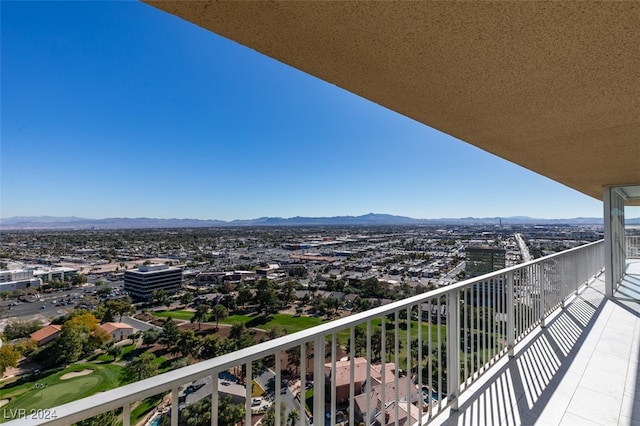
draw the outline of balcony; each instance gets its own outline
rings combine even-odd
[[[218,426],[218,408],[231,387],[237,390],[234,398],[244,403],[244,424],[252,424],[252,414],[271,404],[285,408],[273,412],[276,425],[282,420],[303,425],[317,424],[319,417],[325,425],[370,423],[383,424],[553,424],[577,422],[584,424],[632,424],[640,419],[640,375],[638,371],[640,351],[640,308],[632,296],[640,289],[640,262],[629,262],[625,281],[617,288],[627,299],[604,298],[603,245],[600,241],[356,314],[74,402],[55,408],[55,419],[20,418],[6,424],[39,424],[67,425],[114,409],[127,426],[133,405],[151,396],[163,394],[170,403],[169,416],[172,425],[178,425],[184,390],[194,383],[206,383],[201,392],[215,396],[211,402],[211,425]],[[271,400],[257,403],[250,385],[254,381],[266,388],[271,386]]]

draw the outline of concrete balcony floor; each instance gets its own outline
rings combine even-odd
[[[627,425],[640,426],[640,261],[629,263],[625,280],[612,300],[604,298],[604,275],[600,277],[567,303],[565,308],[557,311],[547,319],[545,327],[517,346],[514,359],[500,361],[487,372],[485,378],[472,386],[462,395],[458,412],[443,413],[435,423],[449,425],[575,425],[579,426],[600,425]]]

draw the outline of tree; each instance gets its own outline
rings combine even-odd
[[[269,328],[267,332],[267,336],[271,339],[275,339],[279,337],[284,336],[286,333],[284,329],[278,325],[274,325],[273,327]]]
[[[73,277],[72,281],[71,281],[74,286],[78,286],[87,283],[88,280],[86,275],[82,274],[78,274]]]
[[[27,337],[32,333],[42,328],[42,323],[38,320],[34,320],[30,321],[13,321],[8,323],[5,327],[4,332],[4,336],[6,340],[10,341],[16,339]]]
[[[201,359],[208,359],[216,357],[223,354],[223,343],[219,336],[212,334],[207,334],[202,340],[200,351],[200,355]]]
[[[269,407],[263,418],[262,423],[265,426],[276,426],[276,422],[275,413],[276,405],[274,404]],[[280,425],[277,426],[286,426],[287,419],[286,410],[286,406],[282,401],[280,404]]]
[[[261,311],[267,316],[278,312],[282,304],[275,289],[275,285],[267,279],[263,279],[258,282],[256,296]]]
[[[83,347],[86,337],[80,328],[63,326],[60,336],[48,346],[49,351],[55,364],[62,364],[67,365],[77,361],[83,353]]]
[[[88,353],[96,349],[101,347],[105,344],[111,340],[111,335],[105,330],[101,328],[97,328],[97,329],[87,336],[87,340],[85,342],[83,346],[83,353]]]
[[[253,339],[249,332],[245,327],[244,323],[234,323],[231,328],[229,337],[227,341],[227,348],[229,351],[233,351],[245,348],[250,346],[254,344]]]
[[[84,333],[88,334],[94,331],[98,328],[99,321],[93,314],[89,313],[81,313],[72,316],[69,320],[64,323],[63,327],[74,328],[79,330]]]
[[[113,313],[113,315],[119,315],[119,322],[123,321],[122,320],[122,316],[126,314],[130,314],[135,313],[135,309],[132,305],[132,300],[128,297],[120,299],[114,300],[110,300],[105,303],[105,308]]]
[[[84,420],[80,421],[76,423],[75,422],[76,426],[115,426],[117,423],[117,414],[113,411],[109,411]]]
[[[156,328],[149,328],[142,333],[142,340],[144,345],[148,347],[152,345],[156,342],[157,342],[160,337],[160,331]]]
[[[201,323],[207,319],[209,314],[209,306],[205,303],[200,303],[191,319],[191,323],[196,322],[198,323],[198,329],[199,331],[201,327]]]
[[[164,289],[157,289],[152,291],[151,298],[152,303],[159,304],[167,306],[169,306],[171,302],[171,300]]]
[[[297,410],[294,409],[288,412],[287,418],[288,426],[296,426],[300,418],[299,413]]]
[[[328,309],[332,310],[334,315],[336,315],[338,310],[341,306],[342,305],[339,299],[332,297],[328,297],[325,302]]]
[[[366,347],[366,330],[363,326],[358,326],[354,328],[355,332],[355,342],[351,342],[351,338],[349,338],[347,346],[347,352],[351,353],[353,347],[353,352],[356,356],[360,356],[363,352]]]
[[[17,362],[20,358],[21,354],[13,345],[9,345],[5,344],[0,349],[0,378],[8,368],[17,366]]]
[[[125,366],[124,371],[124,376],[127,382],[133,382],[145,379],[154,376],[158,374],[158,365],[156,361],[156,356],[150,352],[143,352],[142,354],[136,357]]]
[[[216,323],[216,329],[220,328],[219,327],[219,320],[222,319],[226,319],[229,315],[227,308],[220,304],[213,306],[212,314],[215,319]]]
[[[180,330],[176,343],[179,350],[183,355],[188,355],[194,357],[198,354],[202,341],[199,337],[196,336],[193,330]]]
[[[209,425],[211,422],[211,397],[209,396],[185,407],[181,412],[179,418],[178,426],[192,426]],[[243,420],[245,415],[244,405],[232,403],[229,397],[219,399],[218,412],[218,426],[233,426]]]
[[[294,366],[296,369],[296,374],[298,373],[301,362],[301,355],[300,346],[295,346],[286,350],[286,352],[288,360],[287,366]]]
[[[169,346],[177,340],[180,331],[175,321],[171,318],[167,318],[163,324],[163,330],[160,334],[160,340],[165,346]]]
[[[293,301],[295,296],[295,289],[296,285],[295,281],[291,280],[288,280],[281,289],[280,295],[281,299],[284,303],[284,305],[287,305]]]
[[[180,301],[182,304],[187,305],[191,304],[192,303],[194,299],[194,295],[192,292],[188,291],[181,296]]]
[[[252,297],[252,291],[248,288],[244,287],[246,288],[241,288],[238,293],[237,299],[237,303],[241,305],[243,309],[244,309],[247,302],[251,301]]]
[[[111,356],[113,359],[113,361],[116,361],[117,357],[119,357],[122,352],[122,347],[114,344],[115,345],[111,345],[107,351],[107,355]]]
[[[227,308],[229,311],[233,311],[237,309],[237,303],[236,299],[233,295],[229,294],[227,294],[220,300],[220,304]]]

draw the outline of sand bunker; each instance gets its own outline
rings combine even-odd
[[[0,407],[1,407],[9,403],[10,401],[10,399],[3,399],[1,400],[0,401]]]
[[[87,375],[92,373],[94,371],[91,369],[85,369],[80,371],[67,373],[60,377],[60,380],[65,380],[70,379],[76,377]]]

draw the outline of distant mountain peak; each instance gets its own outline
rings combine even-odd
[[[180,218],[163,219],[143,217],[131,218],[117,218],[89,219],[72,216],[68,217],[41,216],[33,217],[13,217],[0,220],[0,229],[134,229],[157,228],[191,228],[245,226],[302,226],[325,225],[367,225],[371,226],[384,225],[496,225],[501,221],[503,225],[602,225],[603,218],[539,219],[523,216],[480,218],[468,217],[460,218],[416,219],[404,216],[378,213],[368,213],[359,216],[307,217],[297,216],[288,218],[278,217],[261,217],[256,219],[227,221]],[[640,224],[640,218],[626,220],[626,224]]]

